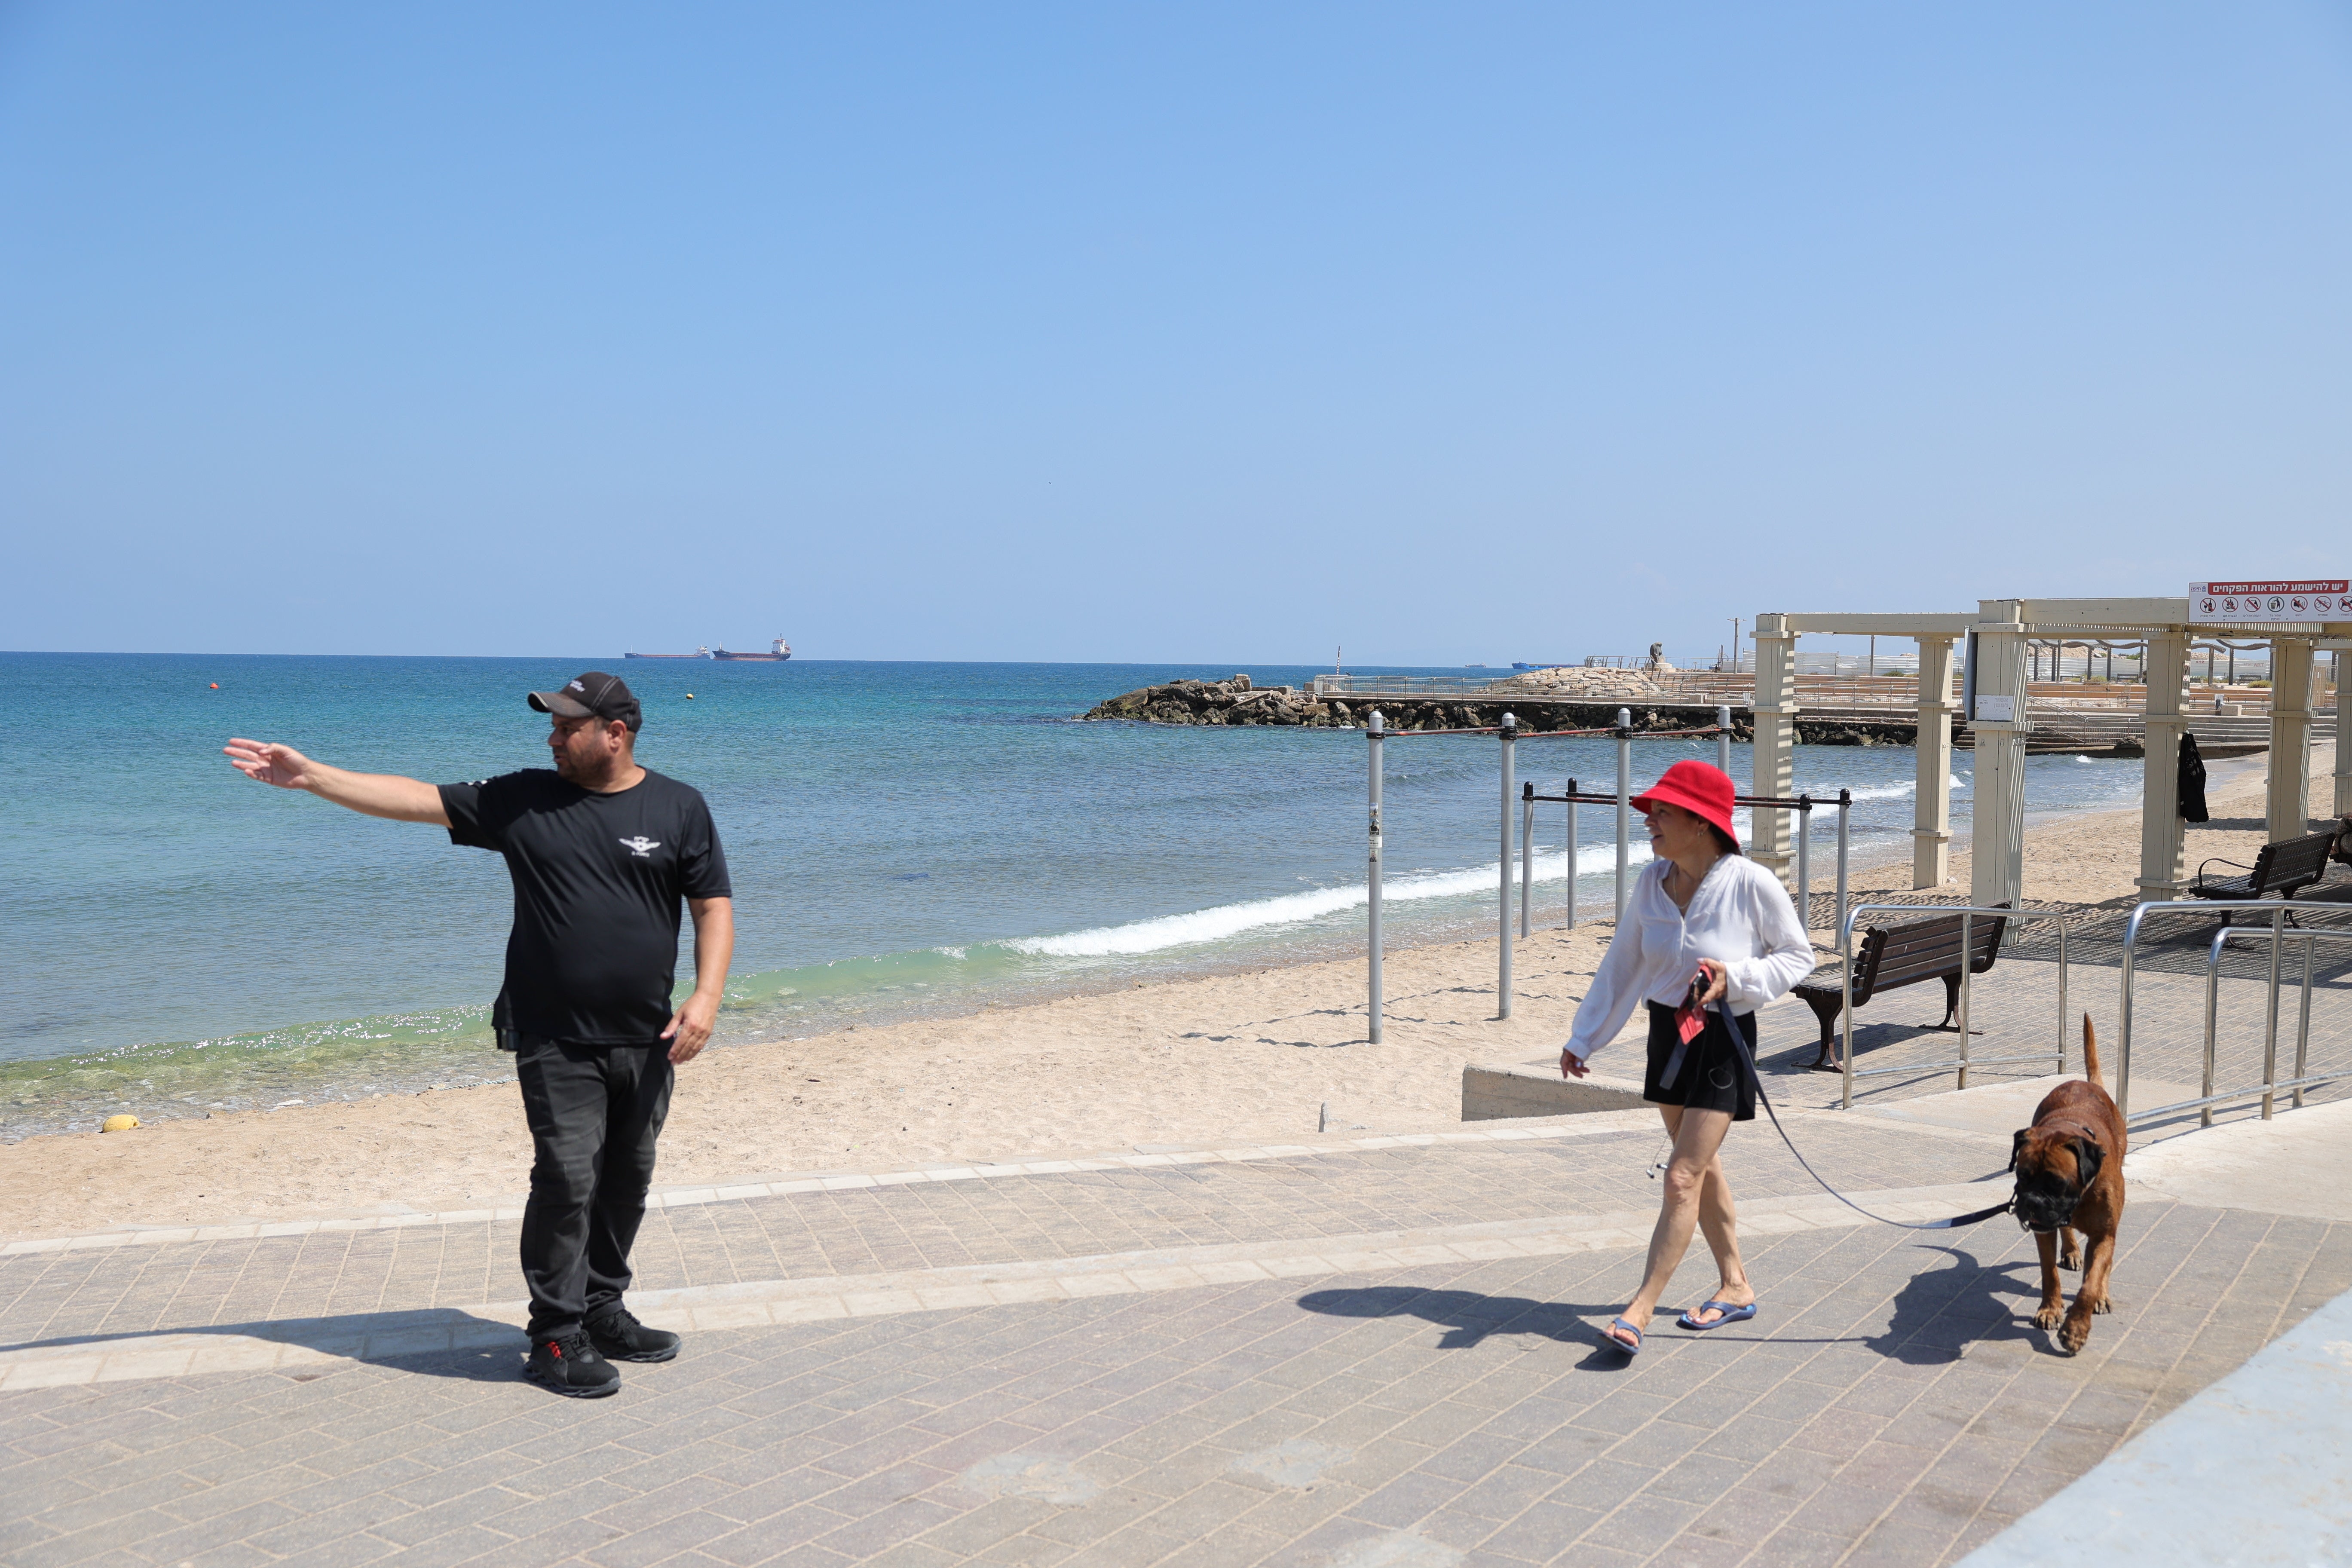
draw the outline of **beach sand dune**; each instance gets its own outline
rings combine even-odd
[[[1539,932],[1517,949],[1516,1017],[1494,1020],[1496,952],[1491,940],[1394,952],[1387,964],[1390,1022],[1381,1046],[1366,1041],[1361,960],[1303,964],[713,1051],[681,1071],[657,1179],[666,1184],[717,1183],[792,1172],[891,1169],[932,1163],[1225,1141],[1313,1142],[1326,1104],[1336,1133],[1439,1129],[1459,1119],[1461,1068],[1473,1061],[1533,1059],[1557,1049],[1601,952],[1606,926]],[[519,1203],[527,1187],[530,1142],[512,1084],[159,1123],[129,1134],[39,1137],[0,1147],[0,1209],[10,1239],[116,1228],[466,1209]],[[2024,890],[2029,898],[2087,902],[2129,896],[2137,867],[2137,810],[2072,818],[2032,829]],[[2212,826],[2190,831],[2189,862],[2218,854],[2250,861],[2262,838],[2260,774],[2241,773],[2214,792]],[[1857,877],[1859,890],[1907,888],[1907,865]],[[2325,803],[2331,756],[2321,750],[2314,800]]]

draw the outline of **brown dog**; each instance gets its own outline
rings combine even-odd
[[[2069,1355],[2079,1352],[2089,1338],[2091,1315],[2113,1310],[2107,1288],[2126,1194],[2122,1162],[2127,1137],[2122,1116],[2103,1084],[2095,1031],[2087,1013],[2083,1023],[2086,1079],[2060,1083],[2039,1103],[2032,1127],[2016,1131],[2011,1168],[2016,1173],[2015,1213],[2023,1227],[2035,1231],[2042,1266],[2042,1300],[2033,1321],[2044,1330],[2058,1330],[2059,1344]],[[2084,1271],[2071,1311],[2063,1301],[2059,1268]],[[2088,1238],[2087,1260],[2078,1249],[2076,1231]],[[2065,1257],[2058,1257],[2062,1234]]]

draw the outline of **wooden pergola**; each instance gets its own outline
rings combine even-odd
[[[2183,705],[2193,636],[2221,633],[2271,643],[2273,691],[2266,811],[2267,837],[2273,841],[2310,832],[2309,765],[2313,662],[2317,650],[2352,648],[2352,621],[2220,626],[2190,621],[2189,600],[2181,598],[1986,600],[1973,613],[1856,614],[1764,614],[1756,617],[1754,795],[1791,795],[1797,701],[1795,643],[1803,633],[1909,637],[1919,648],[1913,887],[1941,888],[1949,873],[1949,794],[1953,722],[1961,707],[1954,689],[1955,644],[1974,635],[1973,713],[1964,715],[1976,742],[1970,903],[1987,905],[2021,899],[2026,737],[2033,729],[2026,651],[2031,639],[2103,637],[2144,640],[2147,702],[2139,889],[2144,900],[2177,899],[2188,880],[2178,789],[2179,745],[2188,725]],[[1785,878],[1792,857],[1790,825],[1781,814],[1759,814],[1751,830],[1751,854]],[[2352,814],[2352,754],[2347,754],[2347,683],[2337,681],[2333,815]]]

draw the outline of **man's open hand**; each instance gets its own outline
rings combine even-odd
[[[719,1005],[719,998],[697,991],[679,1007],[659,1037],[672,1042],[668,1058],[673,1064],[683,1065],[700,1054],[711,1036]]]
[[[310,760],[289,746],[234,737],[223,750],[236,769],[250,778],[282,788],[304,791],[310,787],[316,769]]]

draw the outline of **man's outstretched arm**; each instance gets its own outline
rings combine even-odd
[[[224,750],[235,767],[250,778],[282,788],[304,791],[362,814],[395,820],[450,826],[437,785],[398,775],[360,773],[314,762],[287,745],[234,738]]]

